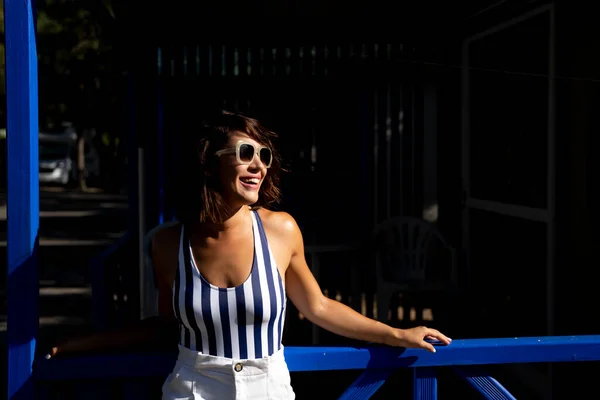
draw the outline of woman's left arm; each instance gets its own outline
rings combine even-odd
[[[301,313],[313,323],[336,334],[350,338],[394,346],[418,348],[423,348],[435,353],[435,348],[424,339],[431,338],[439,340],[443,343],[449,344],[451,340],[437,330],[424,327],[419,327],[408,329],[398,329],[364,316],[351,308],[335,300],[327,298],[323,293],[306,262],[304,254],[304,246],[301,231],[292,217],[286,214],[286,222],[282,224],[285,231],[285,237],[292,249],[291,260],[286,272],[286,290],[290,299]]]

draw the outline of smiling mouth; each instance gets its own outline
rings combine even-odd
[[[260,179],[256,178],[240,178],[240,181],[243,186],[250,189],[257,189],[259,185],[260,181]]]

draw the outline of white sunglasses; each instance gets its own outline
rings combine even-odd
[[[251,144],[240,141],[234,147],[220,150],[214,153],[216,156],[220,156],[224,154],[231,154],[235,152],[238,163],[245,165],[252,163],[256,155],[267,168],[270,168],[273,158],[271,149],[264,146],[260,146],[256,147]]]

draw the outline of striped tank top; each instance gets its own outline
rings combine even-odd
[[[281,345],[286,306],[286,294],[284,285],[269,247],[266,235],[260,217],[256,211],[251,211],[253,224],[254,254],[251,273],[244,283],[237,287],[223,288],[212,285],[201,275],[193,257],[189,238],[184,226],[181,231],[178,259],[178,266],[173,291],[173,305],[175,316],[179,322],[180,344],[185,347],[205,354],[219,357],[241,359],[256,359],[269,356],[281,349]]]

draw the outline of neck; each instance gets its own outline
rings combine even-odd
[[[225,233],[241,226],[244,226],[247,221],[247,217],[249,216],[250,210],[248,206],[243,206],[236,208],[232,208],[226,215],[222,222],[214,223],[206,222],[208,223],[201,224],[201,229],[207,231],[211,236],[220,234]]]

